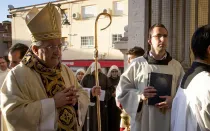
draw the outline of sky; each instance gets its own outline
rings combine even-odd
[[[8,9],[8,5],[13,5],[15,8],[20,7],[27,6],[31,5],[44,3],[52,1],[57,1],[55,0],[1,0],[0,5],[0,23],[5,20],[11,20],[7,18],[7,15],[9,15]]]

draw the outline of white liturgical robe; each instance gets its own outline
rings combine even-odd
[[[210,66],[202,63],[196,62],[194,62],[191,68],[186,74],[183,78],[182,82],[173,101],[172,109],[171,122],[171,131],[210,131],[210,72]]]
[[[38,73],[21,63],[18,65],[9,72],[6,78],[1,90],[2,94],[1,98],[2,103],[1,108],[2,106],[3,122],[3,131],[55,131],[57,126],[56,124],[57,122],[58,116],[56,113],[57,110],[55,106],[54,99],[47,96],[45,89],[40,76]],[[89,103],[89,98],[87,93],[82,88],[78,83],[72,71],[66,66],[62,64],[61,70],[62,68],[61,74],[63,77],[65,83],[65,87],[69,87],[73,85],[78,89],[78,96],[79,94],[78,103],[78,130],[81,130],[84,122],[87,110]]]
[[[132,63],[128,68],[121,76],[116,92],[116,98],[122,105],[122,106],[125,110],[131,117],[131,131],[169,131],[170,129],[170,122],[171,110],[169,109],[164,113],[160,111],[161,110],[153,105],[147,105],[146,101],[144,101],[141,106],[140,104],[140,97],[143,92],[143,91],[147,86],[148,78],[148,74],[152,72],[167,74],[172,75],[172,77],[171,96],[174,97],[179,84],[181,79],[184,74],[183,68],[179,62],[171,58],[168,53],[166,60],[164,60],[166,61],[159,64],[156,60],[151,61],[148,59],[153,59],[151,58],[147,59],[143,56],[136,59]],[[141,107],[139,111],[138,109],[139,105]]]

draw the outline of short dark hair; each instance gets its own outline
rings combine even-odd
[[[0,59],[4,59],[7,63],[8,62],[5,56],[0,56]]]
[[[148,38],[151,39],[153,30],[155,27],[160,27],[164,28],[167,32],[168,34],[168,31],[164,25],[160,23],[157,23],[155,24],[149,28],[149,33]]]
[[[20,58],[21,60],[27,51],[29,47],[24,44],[20,43],[16,43],[16,44],[12,46],[9,50],[10,53],[12,53],[16,51],[20,51]]]
[[[210,44],[210,25],[205,25],[197,29],[194,33],[192,37],[191,44],[191,48],[195,57],[195,58],[199,58],[203,60],[207,58],[207,49]]]
[[[0,56],[0,59],[6,59],[4,57]]]
[[[143,49],[140,47],[136,46],[132,48],[128,50],[129,51],[125,53],[128,55],[135,55],[137,57],[144,55],[145,52],[144,49]]]

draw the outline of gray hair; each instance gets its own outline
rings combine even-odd
[[[38,47],[40,47],[42,45],[42,41],[34,41],[36,42],[32,42],[32,46],[34,46],[34,45]]]

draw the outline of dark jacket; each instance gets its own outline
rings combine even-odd
[[[108,100],[110,100],[112,96],[112,92],[113,94],[115,90],[107,76],[100,72],[99,73],[99,85],[101,86],[101,90],[105,90],[105,100],[100,102],[101,121],[101,131],[108,131],[108,119],[107,104]],[[89,106],[89,123],[87,126],[87,119],[83,129],[85,131],[87,131],[87,127],[89,126],[89,131],[98,131],[97,118],[97,112],[96,99],[97,98],[92,96],[92,93],[90,93],[90,101],[96,105],[92,106]],[[91,74],[87,74],[89,75],[84,76],[83,80],[81,81],[81,85],[85,88],[93,88],[91,87],[95,86],[95,76]]]

